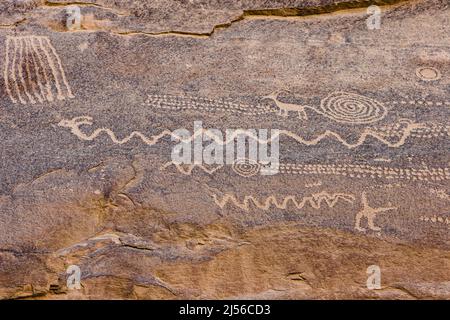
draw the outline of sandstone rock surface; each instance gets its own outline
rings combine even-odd
[[[198,0],[186,1],[103,0],[77,1],[5,0],[0,3],[0,298],[69,299],[200,299],[205,298],[260,299],[380,298],[397,299],[450,298],[450,8],[447,0],[376,1],[340,0]],[[172,163],[173,131],[182,127],[194,133],[194,121],[201,121],[204,129],[279,129],[280,160],[279,173],[263,176],[264,167],[257,163],[178,165]],[[382,287],[376,291],[366,288],[368,266],[380,266]],[[81,269],[81,289],[68,290],[66,270],[73,264]],[[380,29],[369,30],[367,6],[378,5],[381,10]],[[81,10],[80,28],[67,29],[68,8],[75,5]]]

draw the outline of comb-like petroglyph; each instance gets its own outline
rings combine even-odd
[[[243,1],[109,0],[77,1],[3,0],[0,9],[0,299],[357,299],[450,298],[450,222],[450,10],[447,0],[247,0]],[[367,267],[380,266],[382,290],[367,289]],[[380,11],[380,23],[367,24]]]
[[[6,38],[6,42],[4,72],[5,87],[9,97],[13,103],[30,104],[49,102],[56,100],[63,100],[69,98],[74,98],[71,88],[66,77],[60,57],[51,43],[48,37],[40,36],[17,36]]]

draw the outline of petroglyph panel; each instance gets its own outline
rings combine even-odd
[[[306,109],[316,112],[336,122],[354,124],[365,124],[380,121],[387,115],[387,110],[384,105],[377,101],[354,93],[339,92],[335,92],[322,99],[320,103],[320,107],[287,103],[278,100],[278,92],[275,93],[262,97],[261,101],[270,100],[274,103],[275,107],[269,104],[247,105],[225,100],[215,100],[202,97],[180,97],[164,95],[149,95],[145,103],[146,106],[163,109],[171,111],[188,110],[192,110],[212,112],[226,112],[258,116],[275,113],[281,116],[288,116],[290,111],[298,112],[298,118],[302,120],[308,120]]]
[[[350,178],[364,178],[396,180],[423,181],[439,181],[450,180],[450,168],[431,168],[426,166],[414,168],[414,167],[407,168],[391,166],[356,165],[346,164],[305,164],[281,163],[278,169],[280,174],[293,175],[327,175],[342,176]],[[191,165],[181,165],[168,162],[161,167],[162,171],[173,165],[181,174],[190,175],[197,166],[200,171],[212,174],[224,167],[223,165],[214,165],[210,166],[193,164]],[[238,161],[232,168],[234,172],[243,177],[250,177],[256,175],[260,172],[262,165],[258,163],[251,163],[247,160]]]
[[[189,1],[95,0],[79,5],[79,28],[67,30],[68,1],[4,1],[0,5],[0,274],[0,298],[65,299],[197,299],[450,298],[450,269],[442,267],[450,264],[450,29],[448,0],[377,1],[382,13],[380,29],[367,29],[367,1],[327,0],[299,1]],[[367,266],[376,264],[382,269],[382,290],[366,290]],[[81,268],[81,289],[68,290],[66,269],[73,264]],[[239,140],[248,150],[239,154]]]

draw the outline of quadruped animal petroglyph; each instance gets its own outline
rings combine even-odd
[[[302,120],[307,120],[308,118],[306,111],[308,109],[320,114],[336,122],[350,124],[367,124],[381,120],[387,115],[387,109],[382,103],[364,96],[357,94],[340,91],[332,93],[323,99],[321,100],[320,107],[316,107],[307,105],[301,105],[283,102],[278,99],[278,95],[282,91],[278,91],[262,98],[272,100],[280,110],[280,115],[287,117],[290,111],[294,111],[298,113],[298,118]]]
[[[148,95],[145,105],[163,109],[174,110],[183,110],[190,109],[208,111],[218,111],[245,114],[253,115],[276,114],[287,117],[291,111],[297,112],[299,120],[308,120],[307,109],[315,112],[335,122],[347,124],[368,124],[382,120],[387,114],[387,108],[380,102],[362,95],[340,91],[334,92],[322,99],[319,106],[303,105],[292,103],[287,103],[279,100],[278,96],[284,90],[280,90],[262,97],[261,104],[255,105],[250,105],[242,104],[227,100],[215,100],[201,97],[197,97],[162,95]],[[268,104],[268,101],[274,102],[275,107]]]

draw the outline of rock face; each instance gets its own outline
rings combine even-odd
[[[448,0],[385,1],[315,0],[180,1],[108,0],[77,1],[75,9],[68,1],[10,0],[0,2],[0,298],[79,299],[99,298],[150,299],[252,298],[273,299],[334,298],[450,298],[450,10]],[[200,137],[219,147],[235,138],[225,135],[226,129],[241,129],[249,147],[256,140],[259,150],[279,145],[279,164],[268,171],[268,164],[241,157],[222,163],[177,164],[173,159],[174,148],[182,138],[176,130],[186,128],[185,146]],[[72,289],[72,278],[79,270],[81,287]]]

